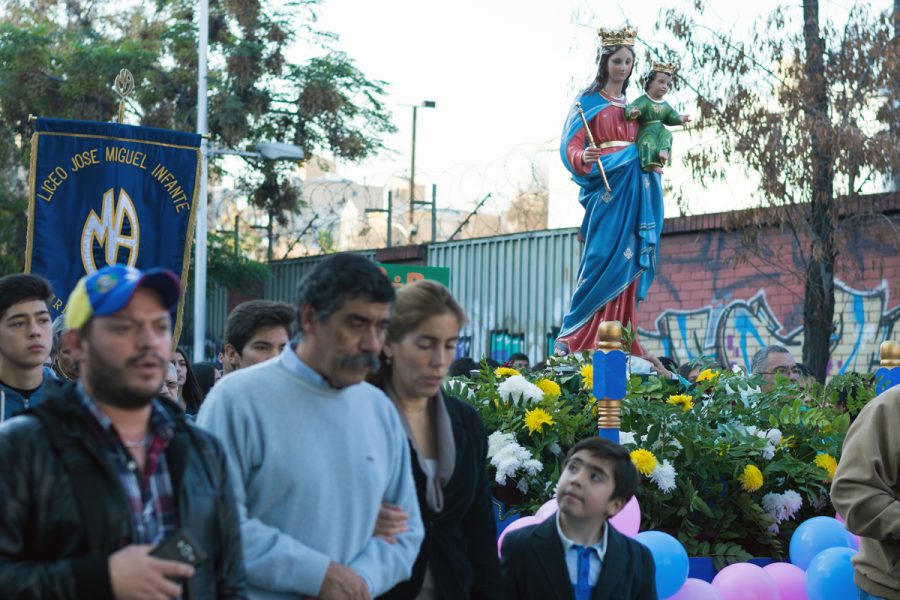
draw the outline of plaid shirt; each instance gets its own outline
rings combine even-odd
[[[164,451],[174,436],[174,421],[156,399],[151,400],[151,412],[148,430],[151,439],[148,447],[144,473],[139,472],[137,464],[124,444],[110,419],[87,395],[80,382],[77,387],[82,404],[94,418],[97,426],[92,428],[92,432],[115,470],[128,501],[132,523],[123,523],[123,544],[158,544],[177,529],[177,518],[176,503]]]

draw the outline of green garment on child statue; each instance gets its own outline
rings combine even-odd
[[[672,135],[664,125],[674,126],[682,124],[680,114],[664,100],[656,101],[644,94],[625,107],[625,119],[638,121],[639,127],[636,140],[641,167],[644,170],[664,166],[660,159],[659,153],[663,149],[669,153],[668,163],[671,159]],[[638,108],[641,114],[634,119],[629,116],[633,108]]]

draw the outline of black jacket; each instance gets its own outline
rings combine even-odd
[[[574,600],[574,591],[569,576],[554,514],[538,525],[511,532],[504,538],[501,565],[504,600]],[[655,567],[652,556],[646,547],[616,531],[614,527],[609,527],[606,552],[602,564],[600,574],[592,595],[592,600],[656,600]]]
[[[107,564],[109,555],[120,549],[123,526],[131,523],[126,497],[113,468],[87,427],[91,417],[80,404],[74,382],[48,389],[42,404],[24,415],[5,422],[0,430],[0,589],[4,598],[27,599],[113,598]],[[175,434],[165,453],[176,498],[179,527],[189,530],[209,557],[185,584],[186,597],[191,600],[246,597],[239,524],[232,488],[228,480],[225,455],[219,443],[208,434],[187,423],[183,415],[167,407],[175,421]],[[86,494],[77,492],[71,474],[74,464],[78,480],[91,482],[89,497],[97,499],[95,510],[84,511]],[[65,464],[60,458],[60,448],[65,448]]]
[[[430,567],[442,600],[485,599],[495,600],[500,594],[499,562],[497,554],[496,530],[491,503],[491,495],[486,466],[487,438],[484,424],[475,410],[457,399],[445,396],[444,401],[452,425],[456,454],[454,470],[444,489],[444,509],[438,514],[429,509],[425,500],[426,477],[420,467],[413,451],[412,462],[420,508],[425,529],[425,536],[410,579],[379,597],[386,600],[403,600],[415,598],[423,584],[426,566]]]

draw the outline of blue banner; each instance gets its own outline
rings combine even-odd
[[[25,271],[45,276],[52,284],[55,296],[50,303],[54,318],[65,311],[69,294],[81,277],[106,265],[125,264],[139,268],[164,267],[174,271],[185,281],[190,261],[190,245],[194,223],[194,209],[199,189],[200,159],[200,135],[110,123],[38,118],[33,136],[30,175],[30,194]],[[175,340],[180,333],[183,298],[176,315]]]

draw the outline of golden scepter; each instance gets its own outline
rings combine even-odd
[[[583,111],[580,102],[576,102],[575,105],[585,129],[586,134],[590,147],[597,148],[597,146],[590,130]],[[611,189],[608,183],[604,168],[603,167],[602,162],[598,157],[597,164],[605,186],[607,193],[611,193]]]

